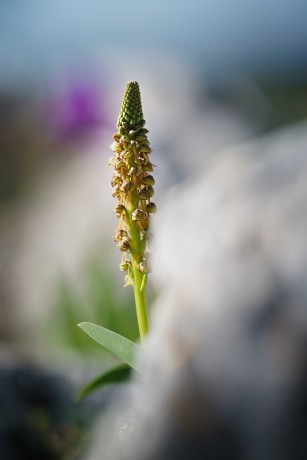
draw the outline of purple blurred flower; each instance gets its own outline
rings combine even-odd
[[[82,83],[78,82],[73,82],[64,89],[58,89],[57,93],[48,100],[48,119],[56,141],[61,143],[72,142],[81,140],[91,134],[99,128],[100,129],[107,125],[107,119],[104,110],[105,104],[105,100],[102,87],[89,81],[83,81]]]

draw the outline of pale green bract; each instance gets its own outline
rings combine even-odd
[[[136,358],[139,353],[140,353],[141,349],[139,346],[128,339],[120,335],[101,326],[88,322],[83,322],[77,325],[85,332],[94,340],[130,366],[131,367],[141,373],[140,367]]]

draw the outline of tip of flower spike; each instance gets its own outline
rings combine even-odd
[[[143,116],[140,91],[139,84],[135,81],[128,81],[126,85],[123,101],[121,107],[120,113],[118,119],[117,126],[119,127],[123,126],[124,123],[128,123],[130,128],[134,128],[143,120]]]
[[[139,88],[139,86],[138,82],[133,80],[129,80],[126,84],[126,88],[129,86],[130,87],[134,86]]]

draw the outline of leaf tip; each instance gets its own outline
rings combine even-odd
[[[84,326],[90,323],[86,322],[81,322],[77,324],[78,327],[82,329],[84,329]]]

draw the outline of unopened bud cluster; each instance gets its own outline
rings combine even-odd
[[[114,141],[110,148],[114,153],[109,162],[114,168],[111,184],[113,188],[113,195],[119,201],[114,210],[119,219],[119,223],[114,238],[118,243],[119,249],[124,253],[120,268],[124,271],[128,270],[131,265],[130,255],[138,264],[138,269],[143,273],[147,273],[148,269],[146,261],[146,246],[150,221],[150,214],[156,212],[156,206],[151,200],[154,194],[153,187],[155,183],[152,173],[154,167],[149,158],[151,150],[147,136],[148,131],[145,127],[142,110],[139,86],[137,82],[129,81],[127,85],[117,125],[119,130],[114,136]]]

